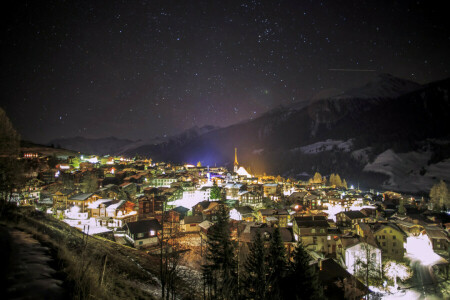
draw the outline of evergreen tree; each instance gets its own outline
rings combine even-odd
[[[281,236],[280,231],[278,227],[276,227],[273,232],[272,238],[270,242],[268,257],[268,273],[269,297],[272,299],[278,299],[282,297],[281,293],[282,291],[281,286],[282,280],[285,275],[287,268],[287,263],[286,252]]]
[[[313,182],[316,183],[321,183],[322,181],[322,177],[320,173],[318,172],[316,172],[313,178]]]
[[[208,232],[208,236],[206,257],[207,263],[203,267],[204,278],[209,291],[209,298],[224,299],[232,299],[237,298],[237,264],[234,253],[234,246],[230,238],[229,217],[228,211],[225,206],[221,205],[217,214],[217,223],[211,227]]]
[[[447,185],[442,179],[441,181],[433,186],[430,191],[430,199],[433,205],[433,210],[437,210],[438,211],[447,209],[450,205],[450,196]]]
[[[335,183],[336,187],[340,187],[342,186],[342,182],[340,177],[339,174],[336,174],[335,177]]]
[[[218,186],[214,180],[213,186],[211,190],[210,197],[211,200],[221,199],[221,191],[219,187]]]
[[[347,183],[345,179],[343,179],[342,183],[342,187],[346,189],[348,188],[348,187]]]
[[[309,265],[310,257],[304,248],[301,240],[299,240],[293,253],[292,260],[289,266],[289,274],[286,281],[290,288],[285,298],[296,299],[324,299],[323,293],[323,289],[320,284],[317,272],[314,267]]]
[[[263,299],[265,298],[267,282],[266,279],[266,252],[264,247],[264,243],[259,233],[257,233],[250,248],[250,252],[248,255],[244,265],[245,277],[243,282],[244,290],[244,294],[243,296],[247,299]]]
[[[404,200],[402,197],[399,201],[398,213],[401,215],[405,215],[406,214],[406,210],[404,204]]]
[[[335,185],[335,175],[336,174],[332,173],[329,178],[329,184],[332,185],[330,186]]]

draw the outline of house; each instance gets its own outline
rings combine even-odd
[[[275,228],[273,227],[268,227],[267,225],[263,224],[256,225],[248,224],[241,234],[240,241],[246,243],[248,248],[254,240],[257,234],[260,234],[267,247],[270,242],[272,238]],[[295,247],[296,242],[291,228],[279,228],[280,233],[282,241],[286,249],[287,256],[290,257],[291,254]]]
[[[320,281],[324,289],[324,294],[326,298],[331,300],[350,299],[361,299],[371,291],[368,288],[354,276],[344,269],[341,265],[329,257],[328,259],[320,260],[315,264],[317,267]]]
[[[208,200],[206,201],[202,201],[198,203],[192,207],[193,215],[203,215],[203,211],[209,207],[210,203],[210,201]]]
[[[425,230],[431,242],[433,250],[440,252],[440,251],[444,252],[448,252],[449,246],[449,238],[447,234],[444,230],[437,227],[438,226],[431,227],[433,226],[429,226],[425,228]]]
[[[240,206],[250,206],[256,209],[262,208],[263,206],[263,198],[261,193],[260,192],[252,191],[246,191],[239,195],[239,202]]]
[[[99,195],[92,193],[79,193],[68,198],[66,202],[68,206],[76,206],[80,207],[81,212],[85,212],[85,211],[89,204],[90,204],[101,198]]]
[[[362,238],[358,236],[349,235],[340,237],[338,242],[337,253],[337,258],[343,261],[346,267],[348,272],[354,275],[362,271],[362,264],[359,262],[366,263],[370,261],[372,266],[370,271],[373,273],[375,272],[381,276],[382,262],[382,251],[373,239],[367,238]]]
[[[330,226],[327,220],[324,216],[298,216],[294,217],[293,226],[293,232],[296,240],[302,239],[301,240],[306,249],[310,250],[324,253],[328,252],[328,239],[332,239],[331,235],[328,235],[328,230]]]
[[[254,220],[254,212],[252,208],[248,206],[240,206],[230,210],[230,218],[235,220],[239,221],[243,220],[244,221],[250,222]]]
[[[277,196],[281,193],[281,189],[279,185],[276,183],[267,183],[263,185],[263,189],[264,197],[267,197],[273,199],[277,198]]]
[[[229,183],[225,185],[224,190],[225,188],[226,199],[238,200],[239,198],[239,194],[240,190],[246,188],[241,184],[233,183]]]
[[[280,227],[287,227],[289,220],[290,215],[286,209],[262,209],[258,211],[258,220],[263,223],[270,224],[276,224]]]
[[[138,202],[138,213],[140,218],[146,218],[154,216],[156,214],[161,214],[164,206],[165,198],[164,196],[159,196],[152,195],[148,196],[143,196],[139,197]]]
[[[372,226],[373,234],[382,250],[383,257],[387,258],[402,261],[404,256],[406,240],[407,236],[405,232],[393,223],[378,223]]]
[[[123,227],[125,231],[125,237],[133,246],[138,248],[157,245],[159,242],[158,234],[161,232],[162,228],[159,222],[155,218],[150,220],[144,220],[133,222],[126,223]]]
[[[350,227],[355,230],[357,224],[360,222],[365,222],[366,224],[369,218],[369,217],[359,211],[343,211],[345,212],[340,212],[336,214],[336,222],[338,226],[345,227]]]
[[[200,231],[200,227],[198,225],[204,221],[202,220],[204,220],[202,215],[197,215],[193,216],[187,216],[182,220],[180,222],[180,226],[181,232],[198,232]]]
[[[203,210],[202,214],[204,219],[211,221],[215,221],[217,218],[216,219],[216,214],[217,214],[221,205],[216,201],[212,202],[209,202],[209,204],[207,208]]]
[[[208,239],[208,232],[210,228],[215,224],[207,220],[206,220],[202,222],[197,226],[199,227],[200,235],[202,239],[203,242],[203,240],[207,241]]]
[[[68,204],[67,202],[68,198],[76,194],[77,192],[77,190],[73,189],[64,189],[54,193],[52,196],[53,200],[53,206],[58,208],[60,207],[68,209]]]

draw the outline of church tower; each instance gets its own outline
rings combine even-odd
[[[235,153],[234,168],[234,172],[238,172],[237,171],[239,167],[239,164],[237,158],[237,148],[235,148]]]

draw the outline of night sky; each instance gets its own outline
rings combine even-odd
[[[54,138],[81,136],[94,138],[112,136],[133,139],[170,135],[195,126],[211,125],[224,126],[255,117],[276,106],[313,99],[319,96],[361,85],[384,73],[423,83],[450,77],[450,30],[446,19],[448,10],[433,1],[243,1],[9,1],[15,7],[1,10],[3,22],[1,41],[2,57],[1,104],[24,139],[45,143]]]

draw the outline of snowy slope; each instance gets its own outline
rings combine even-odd
[[[325,151],[329,151],[333,149],[335,147],[340,150],[345,151],[350,151],[352,146],[352,142],[351,139],[350,139],[346,141],[338,140],[326,139],[328,140],[318,142],[308,145],[292,149],[290,151],[295,152],[299,151],[306,154],[314,154],[319,153]]]
[[[433,184],[437,183],[441,179],[446,180],[450,180],[450,158],[435,164],[428,165],[428,161],[430,160],[432,153],[428,151],[424,152],[395,153],[393,150],[389,149],[377,156],[374,162],[366,165],[363,171],[368,172],[382,173],[389,176],[389,180],[383,184],[383,188],[412,193],[421,192],[428,192]]]

